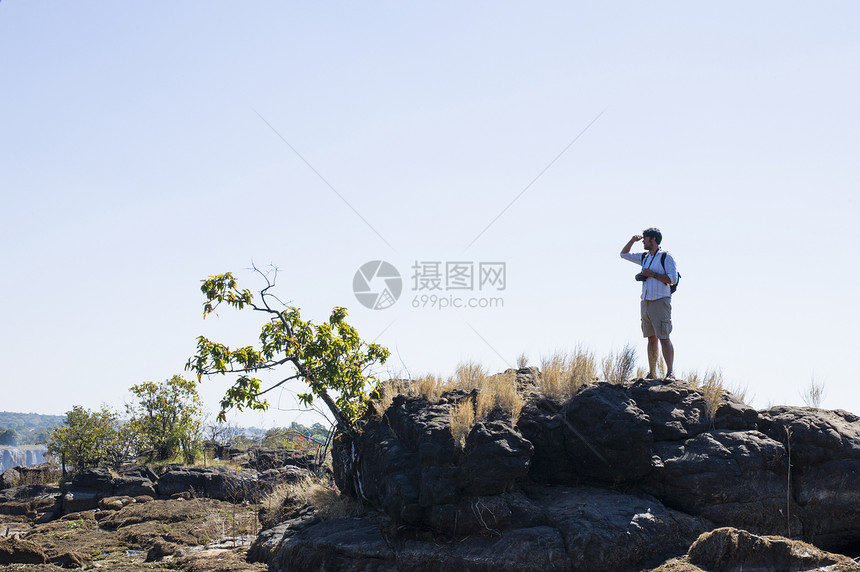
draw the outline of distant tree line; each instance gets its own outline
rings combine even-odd
[[[8,412],[0,412],[0,446],[33,445],[46,442],[49,434],[54,428],[62,424],[64,416]]]
[[[296,422],[287,427],[276,427],[264,432],[260,430],[244,430],[222,422],[206,423],[196,383],[177,375],[161,383],[147,382],[131,386],[130,391],[135,398],[125,407],[125,416],[105,405],[98,410],[92,410],[76,405],[61,419],[61,424],[48,432],[46,436],[48,449],[66,469],[78,470],[102,466],[115,467],[139,460],[150,463],[179,461],[192,465],[204,454],[204,445],[247,446],[254,443],[276,448],[284,448],[317,453],[326,450],[332,431],[318,422],[308,427]],[[246,433],[256,433],[259,437],[252,440]]]

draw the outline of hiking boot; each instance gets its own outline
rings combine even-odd
[[[648,380],[652,380],[656,377],[649,372],[645,377],[644,379]]]
[[[675,381],[676,381],[676,379],[673,373],[674,372],[668,372],[664,378],[664,383],[671,383]]]

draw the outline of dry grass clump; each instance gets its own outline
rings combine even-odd
[[[524,353],[526,352],[522,352],[517,358],[517,365],[518,369],[523,369],[527,367],[528,365],[528,356]]]
[[[292,509],[297,509],[307,506],[314,508],[318,516],[324,519],[353,517],[360,516],[365,512],[362,506],[357,500],[341,494],[331,480],[306,477],[294,483],[285,483],[278,486],[263,500],[263,504],[272,507],[281,507],[287,513]]]
[[[465,441],[467,436],[476,422],[475,413],[475,409],[471,399],[465,399],[452,407],[449,411],[451,433],[457,446],[462,449],[465,445]]]
[[[378,399],[372,402],[372,406],[375,414],[381,417],[391,405],[394,397],[400,393],[399,383],[395,380],[387,380],[380,383],[377,387]]]
[[[702,378],[697,370],[691,370],[681,374],[679,378],[687,381],[694,388],[699,386],[702,382]]]
[[[484,378],[483,383],[479,390],[476,407],[476,418],[482,418],[493,409],[498,408],[511,413],[511,426],[515,425],[525,402],[517,390],[516,381],[516,374],[512,372],[506,372]]]
[[[748,397],[748,387],[741,384],[737,382],[733,382],[725,387],[726,391],[731,394],[742,402],[748,405],[752,399],[752,395]]]
[[[701,382],[701,390],[702,388],[705,404],[705,411],[708,419],[713,420],[718,409],[724,388],[724,384],[722,370],[718,368],[713,370],[707,370],[704,375]]]
[[[818,382],[812,377],[810,384],[805,391],[801,392],[801,396],[805,404],[809,407],[816,408],[820,408],[823,399],[826,393],[824,383],[822,382]]]
[[[581,346],[577,346],[572,353],[557,351],[549,357],[542,360],[541,373],[538,383],[543,395],[551,399],[559,401],[565,401],[569,399],[577,392],[579,388],[595,379],[596,368],[594,355]]]
[[[488,374],[485,368],[481,365],[470,361],[462,362],[457,366],[453,383],[454,387],[458,389],[470,390],[482,387]]]
[[[440,376],[429,374],[416,378],[408,388],[409,394],[415,396],[421,397],[432,403],[437,402],[446,385],[451,384],[451,379],[446,383]]]
[[[618,384],[622,383],[631,377],[634,371],[636,360],[636,348],[630,344],[626,344],[621,350],[616,353],[611,353],[602,360],[603,372],[604,381],[614,384]]]
[[[458,446],[463,447],[467,435],[476,422],[484,418],[493,410],[500,409],[510,414],[511,426],[515,426],[524,405],[524,400],[517,390],[516,373],[512,371],[488,376],[483,367],[470,362],[458,365],[456,376],[452,384],[454,388],[468,390],[478,389],[475,399],[466,399],[453,406],[449,411],[451,431]]]

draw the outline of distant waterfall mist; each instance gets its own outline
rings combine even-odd
[[[0,473],[17,466],[26,467],[45,462],[46,448],[42,446],[19,446],[15,447],[0,447]]]

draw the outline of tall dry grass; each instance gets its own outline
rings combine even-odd
[[[399,384],[394,380],[386,380],[377,385],[377,389],[378,399],[372,402],[373,411],[377,416],[382,416],[391,405],[395,396],[399,393]]]
[[[466,362],[458,365],[455,376],[451,384],[453,389],[459,389],[468,391],[477,390],[475,399],[466,399],[453,406],[449,411],[451,431],[456,443],[461,447],[465,444],[465,439],[472,427],[480,420],[486,418],[491,411],[498,409],[509,415],[511,427],[515,426],[525,402],[517,389],[516,372],[510,371],[489,376],[483,367],[472,362]]]
[[[702,389],[707,417],[713,420],[722,398],[723,393],[728,393],[748,405],[752,398],[749,394],[748,387],[736,382],[727,385],[721,368],[706,369],[703,375],[697,370],[689,370],[680,375],[679,379],[683,379],[693,387]]]
[[[596,364],[594,354],[578,345],[572,352],[557,351],[547,358],[542,359],[540,376],[538,378],[538,385],[542,394],[546,397],[558,401],[567,401],[583,386],[593,381],[596,376]]]
[[[710,370],[707,370],[701,380],[701,387],[703,394],[705,405],[705,412],[709,420],[713,421],[716,413],[719,407],[724,389],[724,383],[722,370],[718,368]]]
[[[343,518],[360,516],[364,514],[364,508],[357,500],[342,494],[330,480],[306,477],[293,483],[285,483],[278,486],[268,495],[263,499],[262,504],[273,508],[278,508],[288,513],[290,508],[312,507],[320,518],[326,519],[333,518]]]
[[[814,408],[820,408],[822,400],[826,394],[825,386],[823,382],[816,382],[814,377],[810,380],[810,385],[805,390],[801,392],[801,396],[806,406]]]
[[[486,377],[479,389],[478,403],[476,409],[476,417],[483,418],[492,410],[497,408],[509,414],[511,418],[511,427],[516,424],[524,404],[523,399],[517,389],[516,376],[515,372],[505,372]]]
[[[479,388],[483,385],[484,381],[488,374],[484,366],[471,361],[461,362],[456,368],[453,382],[454,388],[468,390]]]
[[[450,429],[455,442],[458,448],[462,449],[465,445],[466,438],[476,422],[475,409],[471,399],[466,399],[454,405],[449,409]]]
[[[622,349],[615,353],[611,353],[602,360],[603,378],[607,383],[616,384],[620,384],[631,378],[635,368],[636,362],[636,348],[630,344],[626,344]]]
[[[527,367],[528,365],[528,356],[523,352],[522,351],[517,358],[517,365],[518,369],[523,369]]]
[[[408,394],[414,396],[421,397],[432,403],[436,403],[444,390],[453,383],[450,378],[446,381],[439,376],[431,374],[427,374],[417,378],[408,387]]]

